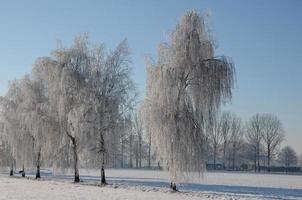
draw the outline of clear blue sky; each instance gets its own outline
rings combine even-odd
[[[218,43],[217,55],[226,55],[232,57],[235,61],[237,73],[237,81],[232,104],[224,108],[237,112],[243,119],[247,119],[254,114],[267,112],[276,114],[283,122],[286,131],[287,139],[286,144],[291,144],[298,152],[302,153],[302,39],[302,1],[286,0],[281,1],[275,0],[226,1],[182,0],[156,0],[142,1],[134,0],[122,1],[56,0],[18,1],[8,0],[1,1],[0,12],[0,95],[4,95],[7,90],[8,81],[30,72],[32,65],[37,57],[47,55],[56,47],[56,41],[60,40],[66,45],[70,45],[74,37],[80,33],[86,32],[90,34],[92,42],[105,42],[108,48],[112,48],[119,43],[122,39],[127,38],[132,52],[133,77],[142,96],[144,94],[146,78],[144,60],[145,55],[156,55],[157,45],[162,41],[166,41],[168,32],[173,29],[180,18],[187,11],[193,9],[201,13],[209,9],[212,14],[212,28]]]

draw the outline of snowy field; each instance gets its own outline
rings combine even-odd
[[[0,199],[29,199],[38,200],[83,199],[104,199],[109,200],[114,199],[165,199],[169,200],[186,199],[215,199],[219,200],[244,199],[302,199],[302,176],[296,175],[288,175],[241,173],[223,172],[206,172],[200,182],[182,184],[178,185],[180,192],[174,193],[168,189],[167,173],[163,171],[143,170],[122,170],[112,169],[106,171],[107,175],[108,186],[102,187],[98,185],[100,179],[98,170],[80,170],[82,183],[76,184],[72,183],[73,177],[70,175],[52,175],[52,171],[43,170],[42,174],[43,178],[39,181],[33,179],[33,175],[29,175],[29,178],[21,178],[19,174],[12,178],[8,177],[4,172],[0,176]]]

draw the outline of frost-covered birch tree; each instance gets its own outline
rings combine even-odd
[[[28,107],[29,103],[28,99],[26,97],[27,92],[26,88],[25,88],[30,81],[29,76],[25,76],[25,77],[19,80],[15,80],[10,83],[10,86],[8,91],[2,102],[2,116],[4,124],[4,130],[7,137],[11,152],[12,157],[11,164],[11,173],[14,165],[23,169],[19,172],[23,172],[22,173],[23,178],[25,176],[25,172],[27,167],[32,167],[34,160],[34,142],[31,133],[31,125],[28,123],[30,119],[27,114],[31,109],[31,107]]]
[[[10,170],[10,176],[12,176],[14,175],[14,171],[15,161],[12,153],[13,153],[11,144],[9,138],[6,118],[7,110],[9,107],[6,97],[4,97],[0,96],[0,139],[1,147],[0,145],[1,151],[1,157],[0,161],[1,166],[9,166]]]
[[[145,103],[149,108],[145,114],[147,122],[155,142],[159,149],[159,155],[164,162],[170,174],[171,185],[172,189],[176,190],[176,186],[175,182],[182,180],[192,172],[201,173],[204,169],[204,140],[206,132],[212,125],[213,119],[221,104],[227,100],[231,99],[234,79],[234,67],[231,60],[223,56],[219,57],[215,56],[214,47],[211,36],[208,31],[204,17],[200,16],[194,11],[190,11],[184,16],[171,34],[169,42],[160,44],[158,52],[158,60],[155,64],[149,63],[147,66],[147,90]]]
[[[62,48],[58,49],[53,52],[53,57],[40,58],[36,63],[35,70],[41,75],[41,79],[46,82],[48,90],[50,106],[52,107],[53,114],[58,122],[60,129],[55,137],[57,141],[61,141],[61,144],[56,142],[56,149],[60,149],[67,146],[71,143],[73,151],[73,156],[74,172],[75,176],[74,181],[79,183],[79,158],[78,153],[79,149],[83,143],[78,142],[83,139],[86,133],[83,129],[84,119],[89,109],[86,105],[87,97],[89,97],[86,92],[88,88],[85,81],[85,76],[87,72],[87,67],[88,60],[85,54],[86,48],[80,40],[75,40],[75,46],[71,48]]]
[[[126,40],[122,41],[113,51],[107,52],[103,44],[91,47],[88,40],[88,36],[84,34],[76,38],[74,44],[70,47],[60,46],[52,52],[51,56],[38,58],[32,70],[32,75],[28,75],[19,80],[13,81],[6,96],[1,99],[1,124],[11,150],[14,160],[11,165],[12,170],[15,163],[22,166],[22,171],[25,177],[25,168],[34,165],[37,169],[36,177],[40,178],[41,157],[45,157],[45,164],[66,168],[72,164],[74,169],[74,182],[80,182],[79,169],[82,159],[87,163],[98,163],[89,159],[99,160],[101,165],[102,183],[105,184],[105,164],[115,158],[120,136],[119,132],[124,128],[124,120],[131,112],[135,103],[136,95],[134,85],[130,76],[129,51]]]
[[[131,111],[135,103],[136,95],[134,85],[130,77],[129,54],[129,49],[126,40],[124,40],[111,52],[105,55],[104,48],[100,47],[95,50],[91,61],[92,69],[91,88],[94,110],[96,116],[93,122],[98,125],[94,137],[96,142],[95,147],[101,158],[101,173],[102,177],[101,180],[102,184],[106,184],[105,175],[105,170],[106,160],[110,159],[112,160],[117,150],[116,146],[117,140],[121,139],[117,136],[119,131],[125,131],[120,129],[128,127],[124,125],[124,120]]]
[[[40,169],[42,162],[42,158],[44,161],[49,159],[51,154],[49,150],[53,147],[50,142],[53,135],[53,131],[55,126],[51,117],[48,112],[48,103],[46,94],[47,94],[44,82],[37,76],[34,73],[34,77],[26,76],[22,79],[20,84],[22,93],[23,103],[19,104],[19,106],[23,105],[23,109],[19,111],[19,116],[21,116],[24,124],[23,126],[26,127],[27,133],[31,140],[32,144],[32,149],[33,157],[32,155],[33,162],[33,166],[36,166],[36,178],[40,178]]]
[[[88,40],[88,36],[84,34],[76,38],[73,46],[68,48],[60,47],[52,52],[52,57],[43,57],[37,60],[34,68],[34,72],[44,83],[47,90],[47,96],[49,104],[48,109],[49,114],[57,124],[59,128],[52,138],[56,138],[52,143],[56,151],[56,158],[60,157],[59,161],[65,161],[68,166],[70,161],[61,157],[69,157],[66,153],[71,145],[73,155],[71,160],[73,164],[75,178],[75,182],[79,181],[79,174],[80,158],[89,157],[100,158],[102,179],[102,183],[106,183],[104,169],[106,161],[111,158],[116,146],[116,133],[121,127],[123,117],[132,109],[135,96],[133,84],[130,77],[129,56],[129,52],[126,41],[121,42],[113,51],[107,53],[103,44],[91,48]],[[98,154],[100,156],[88,156]]]

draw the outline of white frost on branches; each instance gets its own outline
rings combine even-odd
[[[26,76],[20,80],[13,81],[6,96],[1,99],[1,122],[10,147],[13,156],[12,165],[16,163],[20,166],[37,166],[37,171],[40,167],[42,158],[47,166],[51,165],[66,168],[73,164],[75,175],[75,181],[79,181],[79,168],[81,159],[90,166],[94,166],[102,164],[102,168],[116,153],[118,145],[112,145],[119,143],[119,133],[123,126],[124,119],[133,108],[136,96],[133,83],[130,77],[129,56],[129,50],[125,39],[112,51],[108,53],[102,44],[92,48],[89,44],[88,38],[85,34],[76,38],[74,43],[70,48],[60,47],[53,51],[51,56],[39,58],[34,65],[31,76]]]
[[[206,29],[203,17],[199,16],[196,12],[192,11],[187,13],[181,20],[172,33],[168,44],[165,43],[160,45],[158,51],[158,60],[156,64],[148,63],[147,68],[148,77],[147,82],[147,91],[144,108],[145,112],[145,120],[149,127],[157,147],[160,156],[170,173],[170,178],[172,182],[179,181],[186,177],[192,172],[202,172],[204,169],[204,136],[211,127],[216,113],[219,109],[220,105],[227,100],[231,99],[234,79],[234,68],[231,60],[225,57],[215,57],[213,44],[209,35]]]

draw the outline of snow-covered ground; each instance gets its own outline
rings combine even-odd
[[[70,199],[104,199],[108,200],[115,199],[177,199],[228,199],[302,199],[302,176],[296,175],[259,174],[249,173],[213,172],[205,172],[200,182],[182,184],[178,185],[180,192],[174,193],[170,192],[167,173],[163,171],[145,170],[131,170],[111,169],[106,171],[108,185],[104,187],[98,186],[100,178],[99,171],[93,170],[80,170],[82,183],[76,184],[72,183],[73,175],[57,175],[53,176],[51,171],[45,169],[42,174],[43,178],[39,181],[32,179],[33,175],[29,175],[31,178],[21,178],[19,174],[16,178],[10,178],[4,173],[0,175],[0,199],[41,199],[45,200]]]

